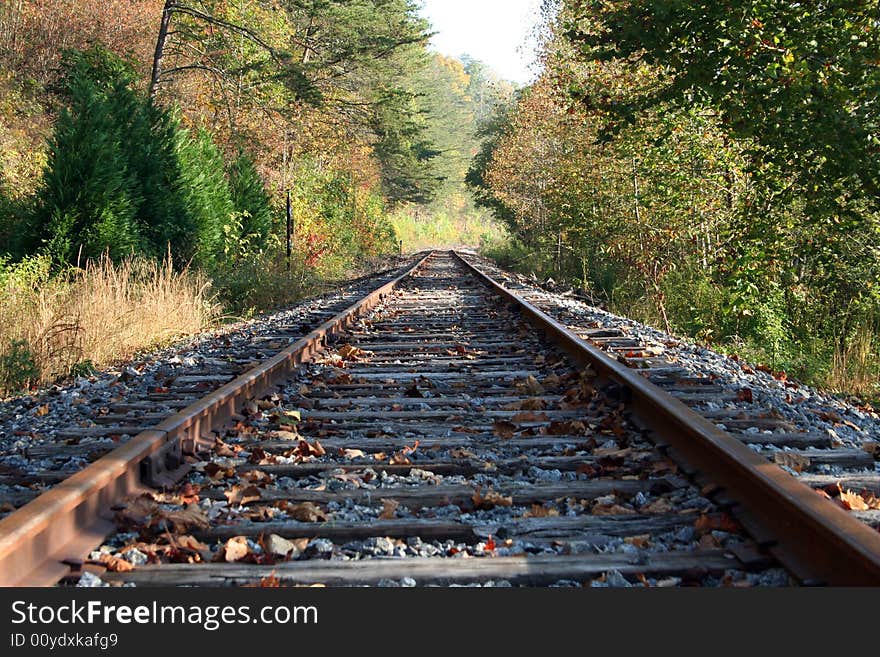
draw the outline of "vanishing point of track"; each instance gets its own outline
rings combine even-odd
[[[432,253],[277,355],[134,438],[0,521],[0,584],[50,584],[74,578],[82,569],[98,569],[105,582],[147,585],[333,584],[352,585],[403,582],[421,585],[501,581],[520,586],[625,579],[634,583],[700,584],[785,568],[795,581],[810,584],[877,585],[880,581],[880,536],[657,386],[595,348],[455,253]],[[144,558],[125,568],[110,551],[89,553],[106,541]]]

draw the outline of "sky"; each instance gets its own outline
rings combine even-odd
[[[528,83],[534,79],[535,73],[529,70],[529,66],[534,60],[534,41],[528,37],[532,29],[538,21],[540,0],[423,0],[424,7],[422,13],[432,24],[432,31],[437,32],[431,42],[433,48],[440,53],[457,57],[467,54],[486,63],[502,77],[520,84]]]

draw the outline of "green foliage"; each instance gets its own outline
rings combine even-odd
[[[9,343],[0,353],[0,390],[15,391],[25,389],[32,383],[39,379],[40,371],[26,341],[17,340]]]
[[[832,387],[876,394],[879,366],[876,317],[880,311],[880,198],[876,135],[880,117],[875,98],[878,87],[878,4],[861,2],[819,9],[808,3],[771,3],[749,0],[727,3],[655,2],[571,2],[547,18],[546,71],[489,134],[468,175],[479,203],[493,209],[515,239],[499,255],[520,268],[593,287],[614,310],[727,348]]]
[[[23,233],[21,251],[27,253],[43,248],[59,262],[74,262],[96,258],[106,252],[116,261],[136,252],[159,258],[170,251],[176,262],[182,265],[195,257],[201,264],[211,264],[222,248],[224,228],[236,212],[222,155],[206,130],[193,136],[183,128],[175,111],[156,108],[131,87],[136,79],[130,64],[100,47],[84,52],[73,52],[66,55],[64,93],[67,104],[57,122],[36,210]],[[255,171],[239,161],[240,203],[252,205],[259,218],[253,228],[266,236],[267,200],[259,198]]]
[[[240,151],[237,157],[231,164],[229,168],[229,181],[234,210],[242,217],[242,222],[240,234],[243,238],[252,237],[265,245],[273,226],[271,202],[263,181],[258,172],[252,159],[244,152]]]
[[[235,210],[222,155],[207,130],[201,130],[193,137],[187,136],[182,138],[178,145],[180,168],[179,190],[183,197],[183,202],[195,230],[196,246],[195,258],[198,263],[209,267],[215,264],[223,249],[225,228],[232,221]]]

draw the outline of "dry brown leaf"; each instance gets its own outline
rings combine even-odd
[[[240,485],[235,485],[230,489],[226,490],[224,493],[230,505],[235,505],[244,506],[253,502],[260,500],[262,496],[260,489],[253,485],[244,486]]]
[[[809,458],[802,455],[790,452],[778,451],[774,453],[774,461],[778,464],[789,468],[797,472],[801,472],[806,469],[812,464]]]
[[[512,506],[513,501],[511,496],[505,496],[497,492],[490,489],[484,495],[479,486],[472,496],[472,500],[475,508],[487,510],[491,509],[497,506]]]
[[[533,375],[529,375],[525,380],[524,387],[531,395],[536,396],[540,396],[545,393],[545,389],[537,380]]]
[[[556,508],[550,508],[537,504],[533,504],[530,509],[524,513],[523,517],[557,517],[561,514]]]
[[[359,449],[344,449],[341,454],[344,458],[349,459],[363,458],[366,457],[366,453]]]
[[[551,374],[543,379],[543,386],[546,387],[553,388],[559,386],[561,382],[561,380],[559,376],[555,374]],[[541,392],[536,394],[542,394]]]
[[[519,413],[518,413],[511,418],[511,421],[515,423],[520,422],[543,422],[549,419],[545,413],[537,413],[530,411],[524,411]]]
[[[215,438],[213,449],[214,453],[218,456],[223,457],[232,457],[236,456],[236,452],[228,445],[219,438]]]
[[[158,513],[157,520],[164,521],[171,524],[175,533],[184,533],[192,529],[207,529],[210,525],[206,512],[196,504],[191,504],[180,510],[162,511]]]
[[[455,448],[450,451],[450,457],[454,459],[465,459],[476,458],[476,455],[472,452],[466,449],[462,448]]]
[[[219,481],[226,478],[232,478],[235,474],[235,468],[232,467],[222,466],[214,462],[209,462],[204,467],[203,472],[210,478],[215,481]]]
[[[726,513],[718,514],[701,514],[699,518],[695,521],[695,530],[700,533],[708,533],[714,531],[721,531],[731,533],[740,533],[741,527],[738,522]]]
[[[386,520],[393,520],[396,516],[396,511],[400,504],[398,501],[390,499],[383,499],[381,500],[383,504],[383,509],[379,516],[379,519]]]
[[[508,440],[513,438],[517,429],[517,426],[511,422],[503,420],[494,421],[493,428],[493,433],[501,439]]]
[[[544,410],[547,406],[546,402],[542,399],[538,398],[530,398],[520,403],[520,410],[526,410],[537,411]]]
[[[301,522],[307,522],[311,523],[327,521],[326,513],[317,505],[312,502],[303,502],[292,506],[288,506],[286,510],[291,517]]]
[[[636,514],[636,510],[613,503],[611,504],[598,504],[593,507],[591,511],[592,515],[602,516],[605,515],[631,515]]]
[[[247,556],[249,552],[249,548],[246,537],[241,536],[231,538],[227,541],[224,547],[224,560],[229,563],[236,562]]]
[[[871,508],[867,502],[862,497],[862,496],[849,490],[845,492],[841,491],[839,498],[842,505],[845,508],[852,511],[866,511]]]
[[[179,536],[173,537],[173,542],[174,546],[180,549],[188,550],[196,552],[204,551],[210,549],[209,546],[199,541],[191,535],[183,535]]]
[[[674,507],[666,498],[659,498],[646,505],[641,507],[640,510],[643,513],[648,513],[659,514],[672,512]]]
[[[108,571],[120,573],[129,572],[134,570],[135,566],[126,560],[111,554],[102,554],[99,561],[106,567]]]
[[[272,475],[262,470],[252,470],[243,474],[242,478],[248,482],[255,485],[264,484],[268,484],[272,482]]]
[[[42,417],[48,415],[50,409],[48,404],[46,404],[38,407],[36,411],[36,415]]]
[[[643,534],[645,535],[640,535],[628,537],[624,538],[624,542],[626,543],[642,549],[646,548],[650,546],[650,534]]]

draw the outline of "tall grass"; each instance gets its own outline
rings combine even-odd
[[[202,274],[188,270],[175,271],[170,261],[158,262],[134,258],[115,264],[105,257],[79,268],[72,268],[60,274],[52,271],[50,261],[42,257],[32,257],[14,265],[0,261],[0,391],[8,393],[31,384],[46,383],[91,366],[101,367],[132,356],[140,350],[168,343],[180,337],[200,331],[217,320],[220,310],[213,297],[209,280]]]

